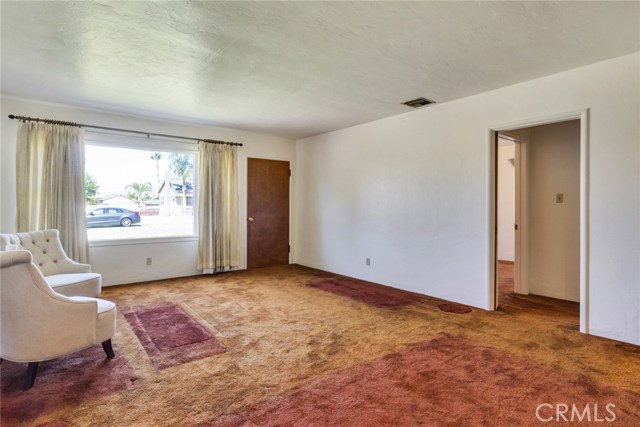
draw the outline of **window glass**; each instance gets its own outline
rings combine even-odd
[[[124,239],[190,236],[194,236],[194,198],[196,187],[194,182],[196,158],[195,152],[156,151],[145,149],[124,148],[117,146],[93,145],[88,141],[85,151],[86,155],[85,178],[85,195],[87,210],[87,232],[90,241]]]

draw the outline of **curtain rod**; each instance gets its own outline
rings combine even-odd
[[[17,119],[23,122],[29,121],[70,126],[115,131],[149,136],[155,136],[195,141],[202,141],[208,143],[229,145],[232,146],[244,146],[240,143],[230,142],[207,139],[189,137],[165,134],[132,130],[117,128],[92,125],[82,124],[73,122],[56,120],[35,118],[10,114],[8,118],[13,119]]]

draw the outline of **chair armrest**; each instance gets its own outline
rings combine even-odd
[[[76,300],[54,293],[50,296],[55,300],[42,307],[42,311],[32,320],[38,322],[36,327],[39,331],[36,335],[41,335],[41,343],[48,343],[41,349],[39,354],[33,360],[45,360],[80,350],[96,344],[97,300]],[[34,338],[33,334],[30,339]]]
[[[92,273],[91,266],[92,265],[79,263],[67,257],[66,259],[58,261],[59,271],[60,269],[60,274],[73,273]]]
[[[19,250],[17,251],[8,251],[0,252],[0,267],[3,268],[8,268],[8,267],[20,264],[32,264],[32,255],[29,251],[25,250]]]
[[[25,362],[47,360],[77,351],[96,344],[96,333],[98,301],[94,299],[86,300],[75,300],[56,293],[49,286],[41,273],[34,264],[24,262],[25,256],[20,253],[25,251],[14,251],[0,254],[3,263],[2,274],[2,327],[1,343],[2,357],[9,360]],[[4,268],[6,260],[22,262]],[[25,259],[32,257],[29,252]]]

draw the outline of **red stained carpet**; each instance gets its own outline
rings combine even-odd
[[[576,304],[541,297],[516,295],[503,287],[505,266],[501,266],[499,309],[491,312],[475,309],[464,315],[442,312],[442,306],[461,312],[462,305],[299,266],[291,265],[104,288],[102,296],[118,305],[118,327],[113,339],[116,357],[108,360],[99,346],[42,364],[34,387],[24,393],[21,389],[27,365],[2,361],[1,426],[31,427],[138,426],[142,427],[277,426],[325,427],[342,426],[450,426],[460,427],[581,426],[596,427],[640,426],[640,347],[578,333]],[[608,415],[604,405],[614,404],[615,422],[542,422],[536,418],[536,407],[545,404],[540,414],[546,419],[553,415],[553,405],[575,405],[581,416],[588,404],[591,417]]]
[[[132,388],[137,378],[127,360],[119,351],[118,346],[114,345],[116,357],[110,360],[106,357],[103,348],[99,345],[54,360],[41,362],[39,368],[34,387],[26,391],[22,390],[28,364],[3,361],[1,367],[2,385],[1,416],[0,426],[24,426],[37,417],[65,407],[75,407],[84,403]]]
[[[469,313],[473,310],[471,308],[463,305],[450,303],[445,303],[447,304],[440,304],[438,307],[441,311],[458,314],[464,314]]]
[[[397,289],[372,283],[349,278],[337,277],[319,281],[309,282],[308,286],[320,289],[377,307],[382,308],[387,308],[405,305],[411,302],[419,301],[423,299],[421,296]]]
[[[592,418],[596,415],[593,410],[596,403],[600,409],[597,417],[612,416],[604,410],[606,404],[613,403],[612,411],[617,419],[610,425],[636,427],[640,418],[639,395],[596,384],[585,376],[576,376],[534,364],[529,361],[490,348],[472,344],[463,339],[444,334],[437,338],[376,360],[341,372],[305,386],[291,394],[268,400],[250,410],[218,418],[214,425],[223,427],[242,426],[450,426],[540,426],[549,424],[536,418],[537,405],[563,402],[576,405],[582,415],[587,404]],[[547,406],[542,406],[538,413],[543,420],[555,413]],[[562,421],[562,425],[605,425],[572,423]]]
[[[227,351],[226,347],[202,326],[194,320],[177,305],[170,305],[146,307],[144,306],[131,308],[125,311],[124,315],[152,362],[158,369],[162,369],[189,362],[222,353]]]

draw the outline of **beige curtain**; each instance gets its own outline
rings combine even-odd
[[[198,219],[198,269],[204,273],[210,273],[224,271],[230,268],[239,266],[239,259],[238,242],[239,236],[237,160],[237,147],[227,145],[199,142]]]
[[[77,127],[33,122],[20,123],[17,140],[17,232],[33,231],[54,228],[59,230],[62,244],[68,256],[78,262],[84,263],[88,262],[84,184],[85,163],[84,150],[84,137],[82,129]]]

